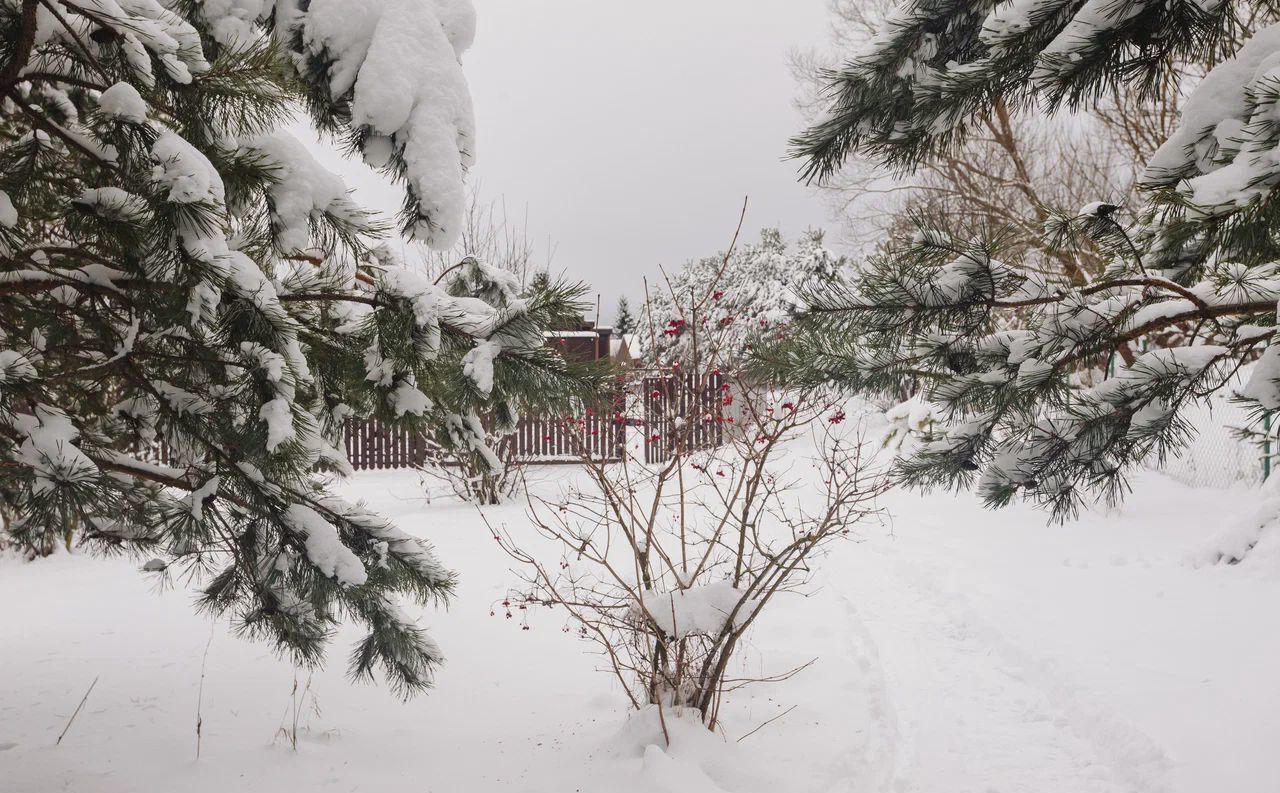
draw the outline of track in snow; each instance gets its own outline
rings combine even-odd
[[[851,554],[852,562],[830,586],[844,602],[855,642],[863,644],[852,655],[853,674],[866,680],[873,720],[882,737],[866,747],[880,752],[864,765],[869,776],[852,789],[916,793],[1163,793],[1167,759],[1150,741],[1106,711],[1105,707],[1065,688],[966,609],[962,597],[940,592],[918,569],[897,558],[892,549],[880,550],[865,544]]]

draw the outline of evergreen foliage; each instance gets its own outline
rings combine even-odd
[[[350,658],[353,678],[381,674],[405,696],[428,686],[442,653],[398,602],[436,603],[449,595],[455,580],[426,543],[328,491],[332,478],[349,472],[342,435],[348,420],[372,415],[429,429],[481,452],[471,424],[477,411],[559,403],[590,382],[572,373],[542,346],[542,329],[574,309],[580,289],[554,284],[528,300],[518,298],[505,276],[471,260],[443,287],[407,269],[378,240],[385,226],[353,202],[340,179],[320,167],[301,144],[280,130],[301,100],[318,127],[385,154],[383,163],[406,184],[406,229],[440,246],[450,244],[450,218],[459,212],[470,117],[457,57],[469,38],[469,3],[310,2],[214,4],[0,0],[0,496],[8,538],[37,553],[73,541],[98,552],[138,554],[151,574],[200,580],[199,607],[304,664],[318,663],[339,621],[350,619],[368,630]],[[412,48],[384,37],[391,22],[421,34]],[[404,72],[384,86],[389,58]]]
[[[1106,269],[1089,283],[1072,284],[1038,275],[998,229],[960,240],[918,217],[914,237],[893,241],[834,288],[809,290],[791,338],[760,354],[763,371],[803,384],[837,382],[859,391],[896,397],[915,390],[937,405],[943,418],[930,440],[899,462],[904,481],[921,486],[976,487],[989,505],[1003,505],[1019,494],[1067,517],[1089,493],[1115,500],[1125,492],[1125,471],[1139,461],[1178,449],[1192,430],[1180,410],[1224,385],[1240,367],[1261,354],[1243,394],[1262,413],[1280,408],[1280,348],[1272,345],[1280,287],[1277,253],[1280,127],[1273,120],[1280,89],[1280,25],[1264,26],[1239,43],[1241,14],[1275,18],[1271,4],[1127,0],[968,2],[908,0],[869,49],[829,76],[830,112],[795,142],[810,177],[823,178],[853,151],[905,169],[954,148],[992,103],[1088,109],[1090,101],[1122,81],[1143,90],[1169,78],[1180,61],[1203,65],[1208,75],[1186,98],[1180,125],[1142,171],[1147,203],[1134,214],[1108,203],[1054,208],[1043,232],[1048,249],[1091,243],[1106,256]],[[1137,353],[1141,341],[1162,338],[1184,346]],[[1126,361],[1111,377],[1101,373],[1110,359]]]
[[[613,327],[616,334],[623,335],[628,335],[636,332],[636,319],[632,312],[626,296],[621,296],[619,300],[615,315],[615,319]]]

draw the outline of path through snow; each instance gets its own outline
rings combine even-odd
[[[1163,790],[1164,756],[1144,739],[1131,732],[1119,748],[1108,745],[1093,719],[1080,719],[1080,709],[1064,698],[1059,687],[1037,676],[1003,646],[1002,637],[974,621],[906,564],[871,549],[853,566],[857,573],[841,594],[851,624],[863,623],[870,651],[854,658],[854,674],[878,677],[883,686],[892,765],[880,790],[913,791],[1076,793],[1153,793]]]
[[[1271,747],[1280,739],[1280,683],[1266,667],[1280,656],[1280,616],[1256,604],[1276,603],[1280,581],[1227,568],[1194,570],[1184,559],[1237,510],[1216,510],[1227,494],[1184,488],[1150,474],[1125,510],[1064,527],[1049,526],[1030,509],[988,513],[966,498],[893,494],[888,505],[896,516],[892,531],[867,530],[860,546],[841,553],[827,569],[828,589],[843,601],[851,630],[862,635],[863,648],[850,659],[851,672],[878,680],[884,713],[878,719],[890,765],[865,790],[931,793],[1202,793],[1207,790],[1274,791],[1280,768]],[[1237,491],[1230,500],[1245,503],[1254,495]]]

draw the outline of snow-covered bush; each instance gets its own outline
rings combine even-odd
[[[8,535],[28,549],[75,539],[96,551],[144,554],[146,571],[200,580],[199,608],[231,619],[239,633],[268,640],[299,663],[318,663],[338,621],[351,618],[369,630],[350,655],[353,676],[368,676],[380,667],[395,689],[408,694],[428,685],[441,651],[400,608],[400,598],[427,604],[447,597],[455,581],[424,541],[329,493],[328,478],[349,471],[342,441],[347,420],[369,415],[431,427],[462,425],[459,442],[467,443],[466,417],[523,398],[551,405],[577,384],[541,345],[542,329],[567,307],[563,291],[500,305],[486,294],[444,290],[401,265],[377,239],[386,225],[353,203],[345,185],[281,128],[304,105],[317,128],[340,137],[406,187],[402,229],[429,244],[447,248],[459,231],[465,170],[474,155],[470,100],[458,59],[473,38],[474,16],[468,0],[285,0],[273,3],[44,2],[0,0],[0,490]],[[157,442],[166,450],[163,465],[142,453]]]
[[[844,269],[845,261],[824,247],[822,231],[809,230],[793,245],[789,245],[777,229],[764,229],[758,242],[731,246],[729,250],[713,256],[690,261],[660,284],[652,285],[635,332],[646,360],[659,366],[677,362],[700,367],[708,364],[734,369],[755,340],[776,336],[800,305],[800,295],[809,288],[830,282]]]
[[[455,446],[441,444],[435,437],[426,437],[425,460],[419,468],[424,487],[432,494],[432,483],[442,484],[452,496],[459,500],[484,505],[500,504],[518,495],[524,483],[524,470],[528,460],[527,455],[522,455],[510,435],[496,435],[484,428],[482,419],[482,429],[486,432],[485,449],[493,454],[476,454]]]

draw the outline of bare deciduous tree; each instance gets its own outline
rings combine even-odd
[[[469,186],[463,226],[459,242],[449,251],[433,251],[423,248],[423,255],[429,271],[436,276],[441,276],[467,257],[471,256],[513,274],[521,286],[527,288],[536,273],[549,271],[556,247],[549,241],[541,255],[529,234],[527,206],[518,220],[509,215],[505,198],[485,199],[482,195],[482,186],[477,183]]]
[[[1138,175],[1133,164],[1144,162],[1178,122],[1179,82],[1170,78],[1149,95],[1141,95],[1129,84],[1120,84],[1098,100],[1093,113],[1046,115],[1034,112],[1019,113],[1000,101],[978,117],[978,126],[959,149],[925,163],[912,174],[890,174],[870,160],[855,160],[823,187],[844,226],[845,242],[866,252],[912,234],[920,216],[962,238],[987,230],[1000,229],[1013,239],[1009,248],[1048,276],[1079,287],[1100,274],[1104,256],[1090,245],[1058,247],[1046,243],[1043,229],[1055,211],[1071,210],[1097,200],[1123,207],[1132,204]],[[798,105],[809,116],[821,111],[822,70],[860,50],[875,35],[898,0],[831,0],[833,53],[801,52],[792,55],[793,70],[801,87]]]

